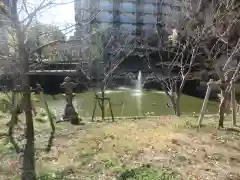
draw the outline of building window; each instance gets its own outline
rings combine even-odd
[[[157,18],[155,16],[151,15],[144,15],[143,17],[143,21],[145,24],[148,23],[156,24],[157,22]]]
[[[147,13],[152,14],[156,12],[157,11],[156,6],[155,6],[152,4],[145,4],[144,6],[143,4],[143,9],[144,13]]]
[[[72,56],[75,57],[76,56],[76,52],[74,51],[72,51]]]
[[[128,23],[132,23],[136,22],[136,17],[131,14],[120,14],[120,21],[123,22]]]
[[[107,1],[100,1],[100,8],[99,6],[100,10],[107,11],[112,11],[113,7],[113,4],[112,4]]]
[[[136,12],[136,8],[133,4],[133,3],[128,2],[124,2],[120,4],[120,11],[122,12],[129,13]]]
[[[112,22],[113,20],[113,15],[111,13],[105,12],[100,12],[96,18],[97,21],[104,22]]]

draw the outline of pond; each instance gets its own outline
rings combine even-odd
[[[106,97],[109,97],[111,100],[114,116],[140,116],[149,115],[156,116],[165,115],[169,115],[173,114],[173,109],[167,106],[167,103],[170,103],[170,101],[163,91],[141,91],[126,89],[121,88],[116,90],[106,90]],[[94,92],[87,92],[76,94],[74,101],[74,105],[76,109],[80,116],[85,117],[92,116],[95,100],[94,99]],[[181,103],[181,112],[185,114],[189,114],[194,112],[199,113],[201,109],[203,100],[198,98],[186,95],[182,95],[180,103]],[[55,95],[53,100],[52,96],[46,95],[46,98],[50,108],[55,111],[56,111],[59,116],[62,115],[65,105],[65,98],[61,95]],[[213,101],[209,101],[208,104],[206,113],[216,113],[218,109],[218,103]],[[110,116],[110,110],[107,101],[105,105],[106,112],[106,116]],[[96,116],[101,116],[100,109],[97,105]]]

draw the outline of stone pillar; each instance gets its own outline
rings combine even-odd
[[[63,117],[63,121],[70,121],[72,125],[73,123],[74,125],[79,124],[80,120],[78,117],[78,116],[77,112],[76,112],[72,102],[74,97],[73,90],[77,85],[78,84],[71,81],[73,80],[69,77],[67,77],[63,80],[65,81],[60,85],[60,87],[65,89],[66,103],[66,104]]]

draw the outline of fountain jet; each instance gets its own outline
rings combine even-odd
[[[136,83],[136,89],[134,90],[139,91],[141,92],[142,90],[142,83],[141,85],[142,79],[142,72],[140,71],[139,70],[138,75]]]
[[[141,98],[142,94],[142,82],[141,84],[142,80],[142,72],[140,71],[139,70],[137,79],[136,84],[135,91],[134,95],[137,96],[136,99],[137,108],[138,116],[141,116],[142,114],[142,96]]]

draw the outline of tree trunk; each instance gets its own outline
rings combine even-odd
[[[178,90],[177,81],[175,82],[175,86],[176,100],[176,116],[180,117],[181,114],[180,109],[180,99],[183,88],[185,83],[185,79],[183,79],[181,84]]]
[[[22,67],[22,80],[23,100],[24,108],[26,124],[26,133],[25,131],[26,139],[26,144],[25,144],[22,169],[22,175],[21,179],[24,180],[36,180],[35,163],[35,158],[34,137],[34,131],[33,120],[32,111],[31,94],[29,84],[29,78],[27,74],[29,70],[29,57],[24,46],[24,42],[21,31],[19,29],[18,33],[19,45],[19,54]]]
[[[229,110],[229,107],[227,107],[228,103],[229,98],[230,100],[230,96],[229,92],[226,92],[228,80],[226,83],[226,81],[222,81],[219,86],[221,91],[221,101],[219,107],[219,123],[218,128],[222,128],[224,127],[223,123],[224,125],[224,119],[225,113],[229,113],[226,111]]]
[[[34,132],[33,121],[31,103],[31,94],[29,86],[29,81],[27,73],[29,69],[29,56],[27,51],[25,48],[25,33],[22,29],[21,23],[20,23],[18,15],[17,6],[17,1],[13,1],[13,13],[12,15],[14,23],[14,26],[16,29],[17,42],[19,58],[21,66],[21,70],[23,93],[23,98],[24,110],[26,118],[26,133],[25,131],[26,139],[26,144],[25,144],[23,160],[22,171],[21,180],[36,180],[35,163],[35,158],[34,137]]]
[[[34,138],[34,130],[32,113],[31,100],[31,94],[29,91],[23,93],[23,97],[25,105],[24,110],[26,118],[26,143],[24,151],[22,176],[21,179],[24,180],[36,180],[35,163],[35,157]]]
[[[182,96],[178,95],[177,94],[176,101],[176,114],[179,118],[181,116],[180,105],[180,97]]]
[[[224,121],[224,116],[225,110],[226,98],[224,97],[223,96],[220,104],[219,107],[219,117],[220,115],[219,119],[219,123],[218,127],[221,128],[222,128],[225,126],[223,125]]]
[[[225,127],[224,126],[223,123],[224,125],[224,117],[226,110],[226,106],[228,95],[229,94],[225,92],[226,88],[224,84],[222,84],[224,83],[220,84],[221,94],[221,99],[219,107],[219,123],[218,127],[221,128]]]
[[[177,109],[174,96],[172,95],[170,96],[169,96],[171,101],[172,107],[174,111],[174,114],[177,115]]]

